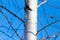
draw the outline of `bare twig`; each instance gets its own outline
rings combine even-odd
[[[0,27],[1,28],[6,28],[8,30],[14,30],[10,28],[3,25],[1,26]],[[16,28],[15,30],[23,30],[25,29],[20,29]]]
[[[47,2],[46,3],[47,5],[54,8],[59,9],[60,9],[60,8],[51,4]]]
[[[56,22],[60,22],[60,20],[57,20],[45,26],[39,30],[38,30],[36,35],[41,31],[50,26],[53,24],[58,23]]]
[[[39,7],[47,2],[47,0],[43,0],[40,4],[38,4],[37,8],[39,8]]]
[[[0,6],[0,7],[4,9],[17,18],[24,23],[24,21],[15,14],[5,7],[1,5]]]
[[[45,37],[47,38],[43,38],[40,40],[45,40],[50,38],[54,38],[55,37],[60,36],[60,32],[58,32],[58,33],[51,36]]]
[[[22,39],[14,28],[8,19],[0,9],[0,12],[5,18],[10,26],[16,34],[19,39],[22,40]]]
[[[15,39],[3,31],[1,29],[0,32],[7,36],[8,37],[14,40]]]

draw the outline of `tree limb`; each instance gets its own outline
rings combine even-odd
[[[46,40],[50,38],[53,38],[57,36],[60,36],[60,32],[58,32],[58,33],[51,36],[45,37],[47,38],[43,38],[40,40]]]
[[[43,0],[40,4],[38,4],[37,8],[39,8],[39,7],[47,2],[47,0]]]
[[[0,12],[5,18],[10,26],[16,34],[19,39],[22,40],[22,39],[14,28],[8,19],[0,9]]]
[[[38,30],[36,35],[41,31],[48,27],[48,26],[52,26],[51,25],[56,23],[59,22],[60,22],[60,20],[57,20],[45,26],[39,30]]]
[[[1,29],[0,32],[7,36],[8,37],[14,40],[15,39],[3,31]]]
[[[14,16],[18,19],[24,23],[24,21],[15,14],[5,7],[1,5],[0,6],[0,7],[4,9]]]
[[[60,9],[60,8],[51,4],[47,2],[46,3],[47,5],[54,8],[59,9]]]

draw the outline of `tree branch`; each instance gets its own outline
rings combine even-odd
[[[15,14],[5,7],[1,5],[0,6],[0,7],[4,9],[14,16],[18,19],[24,23],[24,21]]]
[[[22,39],[14,28],[8,19],[0,9],[0,12],[5,18],[10,26],[16,34],[19,39],[22,40]]]
[[[1,28],[6,28],[8,30],[14,30],[12,28],[7,27],[3,25],[1,26],[0,27]],[[25,29],[21,29],[17,28],[15,30],[23,30]]]
[[[38,4],[37,8],[39,8],[39,7],[47,2],[47,0],[43,0],[40,4]]]
[[[36,35],[41,31],[48,27],[48,26],[52,26],[51,25],[56,23],[59,22],[60,22],[60,20],[57,20],[45,26],[39,30],[38,30]]]
[[[60,9],[60,8],[51,4],[47,2],[46,3],[47,5],[54,8],[59,9]]]
[[[60,32],[58,32],[58,33],[51,36],[45,37],[47,38],[43,38],[40,40],[46,40],[50,38],[53,38],[57,36],[60,36]]]
[[[2,33],[8,37],[14,40],[15,39],[11,37],[11,36],[4,32],[0,30],[1,34]]]

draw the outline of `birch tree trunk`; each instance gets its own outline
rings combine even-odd
[[[24,36],[25,40],[36,40],[37,27],[37,0],[25,0],[25,29],[24,33],[25,31],[24,35],[25,33],[25,38]]]

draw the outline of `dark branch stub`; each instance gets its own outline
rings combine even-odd
[[[26,5],[24,10],[26,11],[27,10],[33,11],[32,10],[28,5]]]
[[[28,10],[32,11],[33,10],[29,7],[28,2],[30,1],[26,0],[25,1],[25,8],[24,9],[25,11]]]

